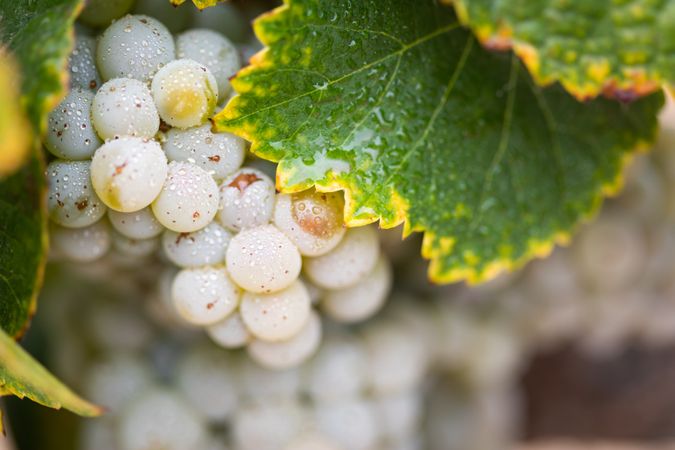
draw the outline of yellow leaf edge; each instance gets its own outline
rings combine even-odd
[[[274,20],[277,16],[289,9],[289,0],[284,0],[283,4],[257,18],[254,22],[254,32],[264,47],[250,58],[249,65],[241,69],[231,81],[231,85],[237,94],[229,101],[224,109],[213,118],[215,129],[236,134],[252,143],[249,151],[258,156],[279,164],[276,175],[276,189],[284,193],[296,193],[313,187],[319,192],[330,192],[343,191],[345,199],[344,222],[347,227],[359,227],[379,221],[379,227],[383,229],[391,229],[403,224],[402,239],[406,238],[414,232],[424,233],[421,251],[421,255],[430,262],[428,270],[428,280],[438,284],[446,284],[463,281],[473,285],[489,281],[502,273],[517,270],[533,259],[539,259],[547,257],[557,245],[568,246],[575,228],[591,220],[596,216],[604,199],[618,194],[624,185],[624,172],[637,154],[646,152],[651,148],[652,142],[643,140],[638,142],[632,150],[625,153],[620,164],[620,169],[612,180],[602,184],[595,194],[589,211],[579,218],[574,228],[554,231],[548,239],[529,241],[528,248],[520,257],[513,259],[503,258],[495,259],[480,271],[465,265],[442,269],[440,260],[443,254],[451,250],[454,240],[451,236],[440,237],[420,226],[412,226],[408,217],[409,206],[404,198],[392,191],[391,205],[394,210],[393,217],[388,219],[376,214],[354,216],[356,209],[350,184],[333,176],[323,182],[287,185],[288,174],[284,169],[284,162],[260,150],[261,141],[252,127],[238,127],[228,126],[224,123],[236,117],[242,94],[255,88],[243,81],[242,77],[263,67],[270,67],[273,63],[267,58],[268,48],[276,38],[267,34],[264,29],[265,22]],[[659,124],[655,124],[649,135],[655,136]],[[438,240],[438,244],[434,246],[434,240]],[[443,0],[447,3],[455,0]]]
[[[210,7],[214,6],[219,3],[226,0],[192,0],[193,4],[200,10]],[[187,0],[169,0],[171,4],[175,6],[179,6],[183,4]]]
[[[496,25],[491,23],[475,24],[470,18],[467,6],[468,0],[441,0],[441,3],[454,6],[456,12],[460,22],[466,27],[470,28],[484,47],[493,50],[512,50],[523,62],[537,84],[544,86],[559,82],[563,87],[567,91],[580,101],[590,100],[600,95],[604,95],[610,98],[632,97],[641,97],[658,91],[667,85],[669,81],[661,77],[650,77],[642,70],[635,70],[625,74],[623,79],[613,76],[606,77],[607,66],[601,62],[589,69],[589,78],[594,81],[581,84],[576,84],[563,77],[541,75],[540,69],[540,54],[535,47],[524,41],[514,38],[513,30],[509,24],[502,22]]]
[[[64,408],[79,415],[87,417],[95,417],[104,413],[105,409],[84,400],[63,384],[43,366],[27,353],[20,345],[0,329],[0,395],[13,395],[21,399],[27,398],[41,405],[55,409]]]

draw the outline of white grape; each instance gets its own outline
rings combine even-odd
[[[87,227],[73,229],[53,225],[50,230],[51,244],[55,250],[69,260],[77,262],[91,262],[100,258],[108,252],[111,244],[111,238],[107,223],[104,221],[99,221]]]
[[[231,89],[229,78],[235,75],[241,66],[239,54],[235,46],[225,37],[218,32],[207,29],[191,29],[177,36],[176,41],[177,58],[188,58],[196,61],[206,66],[214,76],[218,86],[218,97],[224,99]]]
[[[140,239],[135,239],[129,238],[113,230],[112,237],[112,245],[115,250],[122,255],[128,256],[136,258],[140,258],[152,255],[159,247],[160,242],[158,238]]]
[[[321,322],[318,316],[315,312],[311,312],[310,316],[305,325],[296,335],[287,341],[273,342],[258,340],[254,340],[248,344],[247,350],[252,359],[264,367],[275,370],[286,369],[297,366],[309,358],[315,353],[319,346],[321,338]]]
[[[408,390],[403,392],[379,397],[375,400],[375,407],[383,435],[389,439],[399,441],[415,434],[420,427],[420,419],[423,414],[423,402],[420,393],[416,390]]]
[[[78,87],[72,89],[65,99],[48,115],[48,126],[45,141],[45,146],[49,152],[60,158],[72,160],[81,160],[90,158],[101,143],[101,141],[95,131],[92,122],[92,106],[95,96],[89,91]]]
[[[226,264],[232,278],[239,286],[253,293],[268,293],[281,290],[289,286],[298,278],[302,263],[301,257],[296,247],[282,232],[272,225],[265,225],[254,228],[247,229],[234,236],[231,240],[226,253]]]
[[[303,433],[293,439],[288,445],[284,447],[284,450],[344,450],[338,446],[335,442],[324,435],[315,431]]]
[[[375,267],[369,274],[352,286],[339,290],[329,290],[324,293],[322,308],[328,316],[339,322],[348,323],[360,322],[371,317],[382,308],[388,296],[392,281],[392,272],[389,262],[385,256],[381,255]]]
[[[173,128],[166,133],[163,148],[169,160],[186,161],[197,164],[212,175],[214,179],[219,180],[224,178],[238,169],[243,162],[246,150],[246,142],[241,138],[229,133],[212,133],[211,124],[207,123],[201,126],[184,130],[177,128]]]
[[[47,167],[48,195],[47,199],[48,211],[50,219],[60,225],[71,228],[78,228],[88,226],[100,220],[105,214],[107,208],[93,190],[90,178],[90,161],[74,161],[54,160]]]
[[[75,46],[68,59],[68,66],[70,78],[70,84],[71,88],[78,88],[93,90],[98,89],[102,82],[97,70],[95,58],[96,45],[96,41],[93,37],[80,34],[76,34],[75,41]]]
[[[92,113],[93,124],[100,137],[104,139],[111,139],[117,136],[133,136],[153,138],[159,129],[159,116],[150,92],[146,85],[140,81],[129,78],[114,78],[103,84],[96,94],[93,100]]]
[[[132,212],[140,210],[151,204],[160,193],[167,177],[167,162],[163,151],[157,142],[135,137],[121,137],[107,142],[98,149],[94,155],[91,165],[91,178],[95,191],[104,203],[112,209],[123,212]]]
[[[218,188],[212,177],[205,171],[196,165],[185,162],[172,161],[168,166],[168,175],[159,195],[152,205],[153,212],[158,221],[168,229],[178,232],[191,232],[201,229],[210,223],[216,215],[218,207]]]
[[[225,179],[220,186],[220,209],[218,215],[218,219],[223,226],[234,231],[266,224],[270,221],[273,213],[275,198],[275,191],[274,184],[271,179],[258,170],[245,167]]]
[[[257,363],[248,358],[244,358],[241,363],[240,374],[241,389],[248,403],[260,403],[265,404],[271,401],[293,400],[299,397],[302,381],[300,368],[291,368],[283,370],[276,370],[272,371],[262,367]]]
[[[97,65],[103,79],[108,80],[114,78],[133,78],[143,82],[149,82],[151,78],[157,71],[175,58],[175,45],[171,33],[158,20],[142,15],[128,15],[113,23],[100,36],[97,47]]]
[[[216,80],[208,69],[203,65],[189,59],[180,59],[171,62],[159,70],[152,79],[151,89],[160,117],[169,125],[180,128],[188,128],[200,125],[207,121],[212,115],[218,99],[218,90]]]
[[[337,246],[343,237],[346,230],[343,224],[343,212],[344,204],[341,193],[319,193],[312,190],[308,190],[295,194],[277,194],[273,219],[276,226],[294,242],[303,256],[319,256],[328,252]]]
[[[116,211],[112,209],[108,210],[108,218],[113,228],[126,237],[133,239],[148,239],[158,236],[165,229],[155,218],[149,206],[137,211],[128,213]]]
[[[299,332],[307,322],[310,314],[311,304],[308,292],[302,283],[298,279],[284,290],[267,294],[246,292],[243,294],[239,311],[246,327],[256,338],[267,341],[279,341],[288,340]]]
[[[250,334],[243,321],[239,312],[234,312],[226,318],[207,327],[206,331],[212,340],[221,347],[229,349],[243,347],[250,339]]]
[[[337,402],[318,404],[316,410],[317,426],[319,430],[343,448],[351,450],[371,450],[375,445],[379,437],[379,432],[376,414],[371,404],[363,400],[347,398]]]
[[[342,289],[355,284],[373,270],[380,254],[379,242],[375,230],[371,225],[348,230],[344,237],[336,247],[328,253],[314,258],[306,258],[304,264],[305,272],[310,280],[319,286],[328,289]]]
[[[365,340],[368,351],[369,373],[368,377],[373,392],[380,394],[386,394],[399,392],[417,387],[425,375],[428,359],[428,352],[422,338],[412,333],[399,323],[391,322],[371,324],[365,331]]]
[[[232,427],[233,438],[238,450],[281,450],[300,431],[302,424],[302,409],[296,404],[285,400],[285,402],[266,402],[265,404],[247,405],[239,409],[233,420]]]
[[[175,450],[198,449],[206,440],[208,435],[204,425],[199,418],[181,398],[167,390],[155,388],[151,390],[139,393],[139,397],[124,411],[119,421],[119,441],[121,450],[153,450],[161,448],[163,450]]]
[[[176,309],[182,318],[188,322],[197,325],[210,325],[222,320],[235,310],[239,302],[240,292],[239,288],[230,280],[224,267],[206,267],[195,269],[185,269],[179,272],[173,282],[172,289],[172,296]]]
[[[361,343],[348,335],[329,336],[323,344],[320,350],[307,368],[306,388],[314,400],[323,401],[334,401],[347,397],[359,395],[365,388],[366,376],[368,364],[367,355]]]
[[[84,390],[88,398],[98,404],[105,407],[114,414],[119,413],[128,402],[135,398],[137,394],[151,384],[152,376],[150,368],[142,359],[134,357],[131,353],[114,352],[109,356],[91,366],[84,379]]]
[[[197,231],[189,233],[177,233],[167,229],[162,236],[162,244],[165,256],[175,264],[181,267],[194,267],[217,264],[225,262],[225,256],[226,250],[231,239],[231,234],[217,223],[213,222],[205,227]]]
[[[232,378],[231,361],[227,354],[217,348],[197,348],[189,352],[177,363],[177,387],[192,407],[196,411],[209,421],[224,421],[235,411],[237,404],[237,397],[236,384]]]

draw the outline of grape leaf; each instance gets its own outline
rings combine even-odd
[[[83,4],[83,0],[41,0],[16,2],[12,0],[0,0],[0,41],[10,49],[18,62],[22,72],[21,101],[31,123],[35,137],[31,141],[33,151],[29,162],[23,169],[0,182],[0,326],[10,335],[19,336],[26,326],[35,309],[36,296],[40,286],[46,257],[47,242],[46,229],[47,224],[44,173],[44,166],[37,136],[45,129],[47,113],[64,97],[67,81],[67,58],[73,43],[73,23]],[[3,147],[8,148],[4,140]]]
[[[103,409],[84,400],[75,394],[52,375],[38,362],[34,359],[17,343],[3,331],[0,329],[0,395],[15,395],[20,398],[26,397],[42,405],[56,409],[64,408],[80,415],[89,417],[101,415]]]
[[[242,70],[231,82],[238,94],[214,120],[217,129],[239,134],[252,142],[252,152],[277,162],[277,188],[290,193],[315,185],[321,191],[345,190],[345,222],[352,227],[378,220],[386,228],[405,222],[404,232],[425,231],[422,255],[431,259],[430,276],[438,283],[466,279],[477,282],[549,252],[555,242],[565,241],[572,227],[595,210],[603,196],[618,188],[621,170],[633,150],[654,138],[657,111],[664,103],[660,93],[625,104],[602,98],[580,104],[559,86],[539,88],[513,54],[487,52],[477,44],[472,34],[461,27],[452,11],[433,0],[286,0],[283,6],[256,21],[255,31],[267,48],[252,59],[252,65]]]
[[[582,99],[595,96],[602,92],[620,98],[653,92],[665,83],[672,83],[675,78],[675,0],[650,1],[576,0],[559,1],[551,0],[448,0],[454,3],[461,21],[471,27],[484,45],[494,48],[513,47],[538,82],[544,84],[559,80],[567,90]]]
[[[31,130],[20,104],[19,95],[19,82],[17,78],[18,70],[13,60],[8,53],[0,49],[0,171],[0,179],[12,173],[27,159],[31,146]]]
[[[216,4],[226,0],[192,0],[195,6],[200,9],[204,9],[208,7],[215,6]],[[173,5],[178,6],[184,3],[185,3],[186,0],[170,0]]]

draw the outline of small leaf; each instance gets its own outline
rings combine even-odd
[[[0,180],[5,176],[14,172],[27,159],[31,146],[31,130],[20,104],[19,95],[18,69],[9,55],[0,48]]]
[[[482,43],[490,48],[514,48],[538,82],[544,85],[559,80],[565,88],[580,99],[593,97],[602,92],[620,98],[642,95],[660,89],[661,84],[675,82],[675,0],[658,1],[620,2],[605,0],[570,0],[564,1],[542,0],[445,0],[455,5],[461,21],[472,28]]]
[[[26,397],[42,405],[56,409],[65,408],[77,414],[88,417],[97,416],[103,413],[103,409],[84,400],[74,393],[57,379],[39,363],[35,360],[10,337],[0,329],[0,395],[14,395],[20,398]]]
[[[231,81],[238,94],[215,119],[219,130],[234,132],[252,141],[252,152],[278,162],[277,186],[288,193],[314,186],[323,191],[345,190],[345,220],[350,227],[380,220],[383,227],[392,227],[405,220],[405,233],[424,230],[423,256],[431,258],[430,275],[435,281],[448,282],[464,279],[479,281],[549,252],[555,242],[564,242],[573,226],[596,210],[603,196],[617,189],[622,169],[634,149],[654,138],[657,112],[664,101],[660,93],[628,104],[601,99],[581,104],[557,85],[545,90],[534,84],[515,56],[486,52],[460,25],[450,9],[439,6],[435,0],[287,0],[282,7],[258,20],[254,29],[267,48]]]
[[[196,7],[200,9],[204,9],[210,7],[215,6],[216,4],[226,0],[192,0],[192,1]],[[170,1],[173,5],[178,6],[184,3],[185,3],[186,0],[170,0]]]

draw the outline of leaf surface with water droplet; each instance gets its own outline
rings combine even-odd
[[[572,0],[563,1],[545,0],[445,0],[446,3],[453,3],[462,22],[471,27],[482,43],[489,48],[514,48],[539,83],[546,84],[559,80],[569,92],[582,99],[595,96],[602,92],[620,98],[638,96],[658,90],[665,83],[672,84],[675,79],[675,0],[653,2],[643,1]]]
[[[581,104],[557,85],[544,89],[535,84],[516,56],[483,50],[470,32],[462,28],[451,10],[432,0],[413,2],[405,0],[287,0],[283,6],[255,22],[256,33],[267,47],[232,82],[238,94],[215,119],[217,128],[239,134],[252,142],[252,152],[279,163],[276,183],[281,190],[292,193],[314,185],[325,191],[342,189],[346,192],[345,220],[351,227],[379,220],[384,227],[392,227],[405,220],[406,232],[424,231],[423,255],[431,260],[430,277],[440,283],[461,280],[479,281],[550,251],[554,242],[564,241],[572,228],[596,209],[603,196],[617,189],[621,170],[633,150],[654,138],[657,112],[664,100],[659,93],[625,105],[603,98]]]

